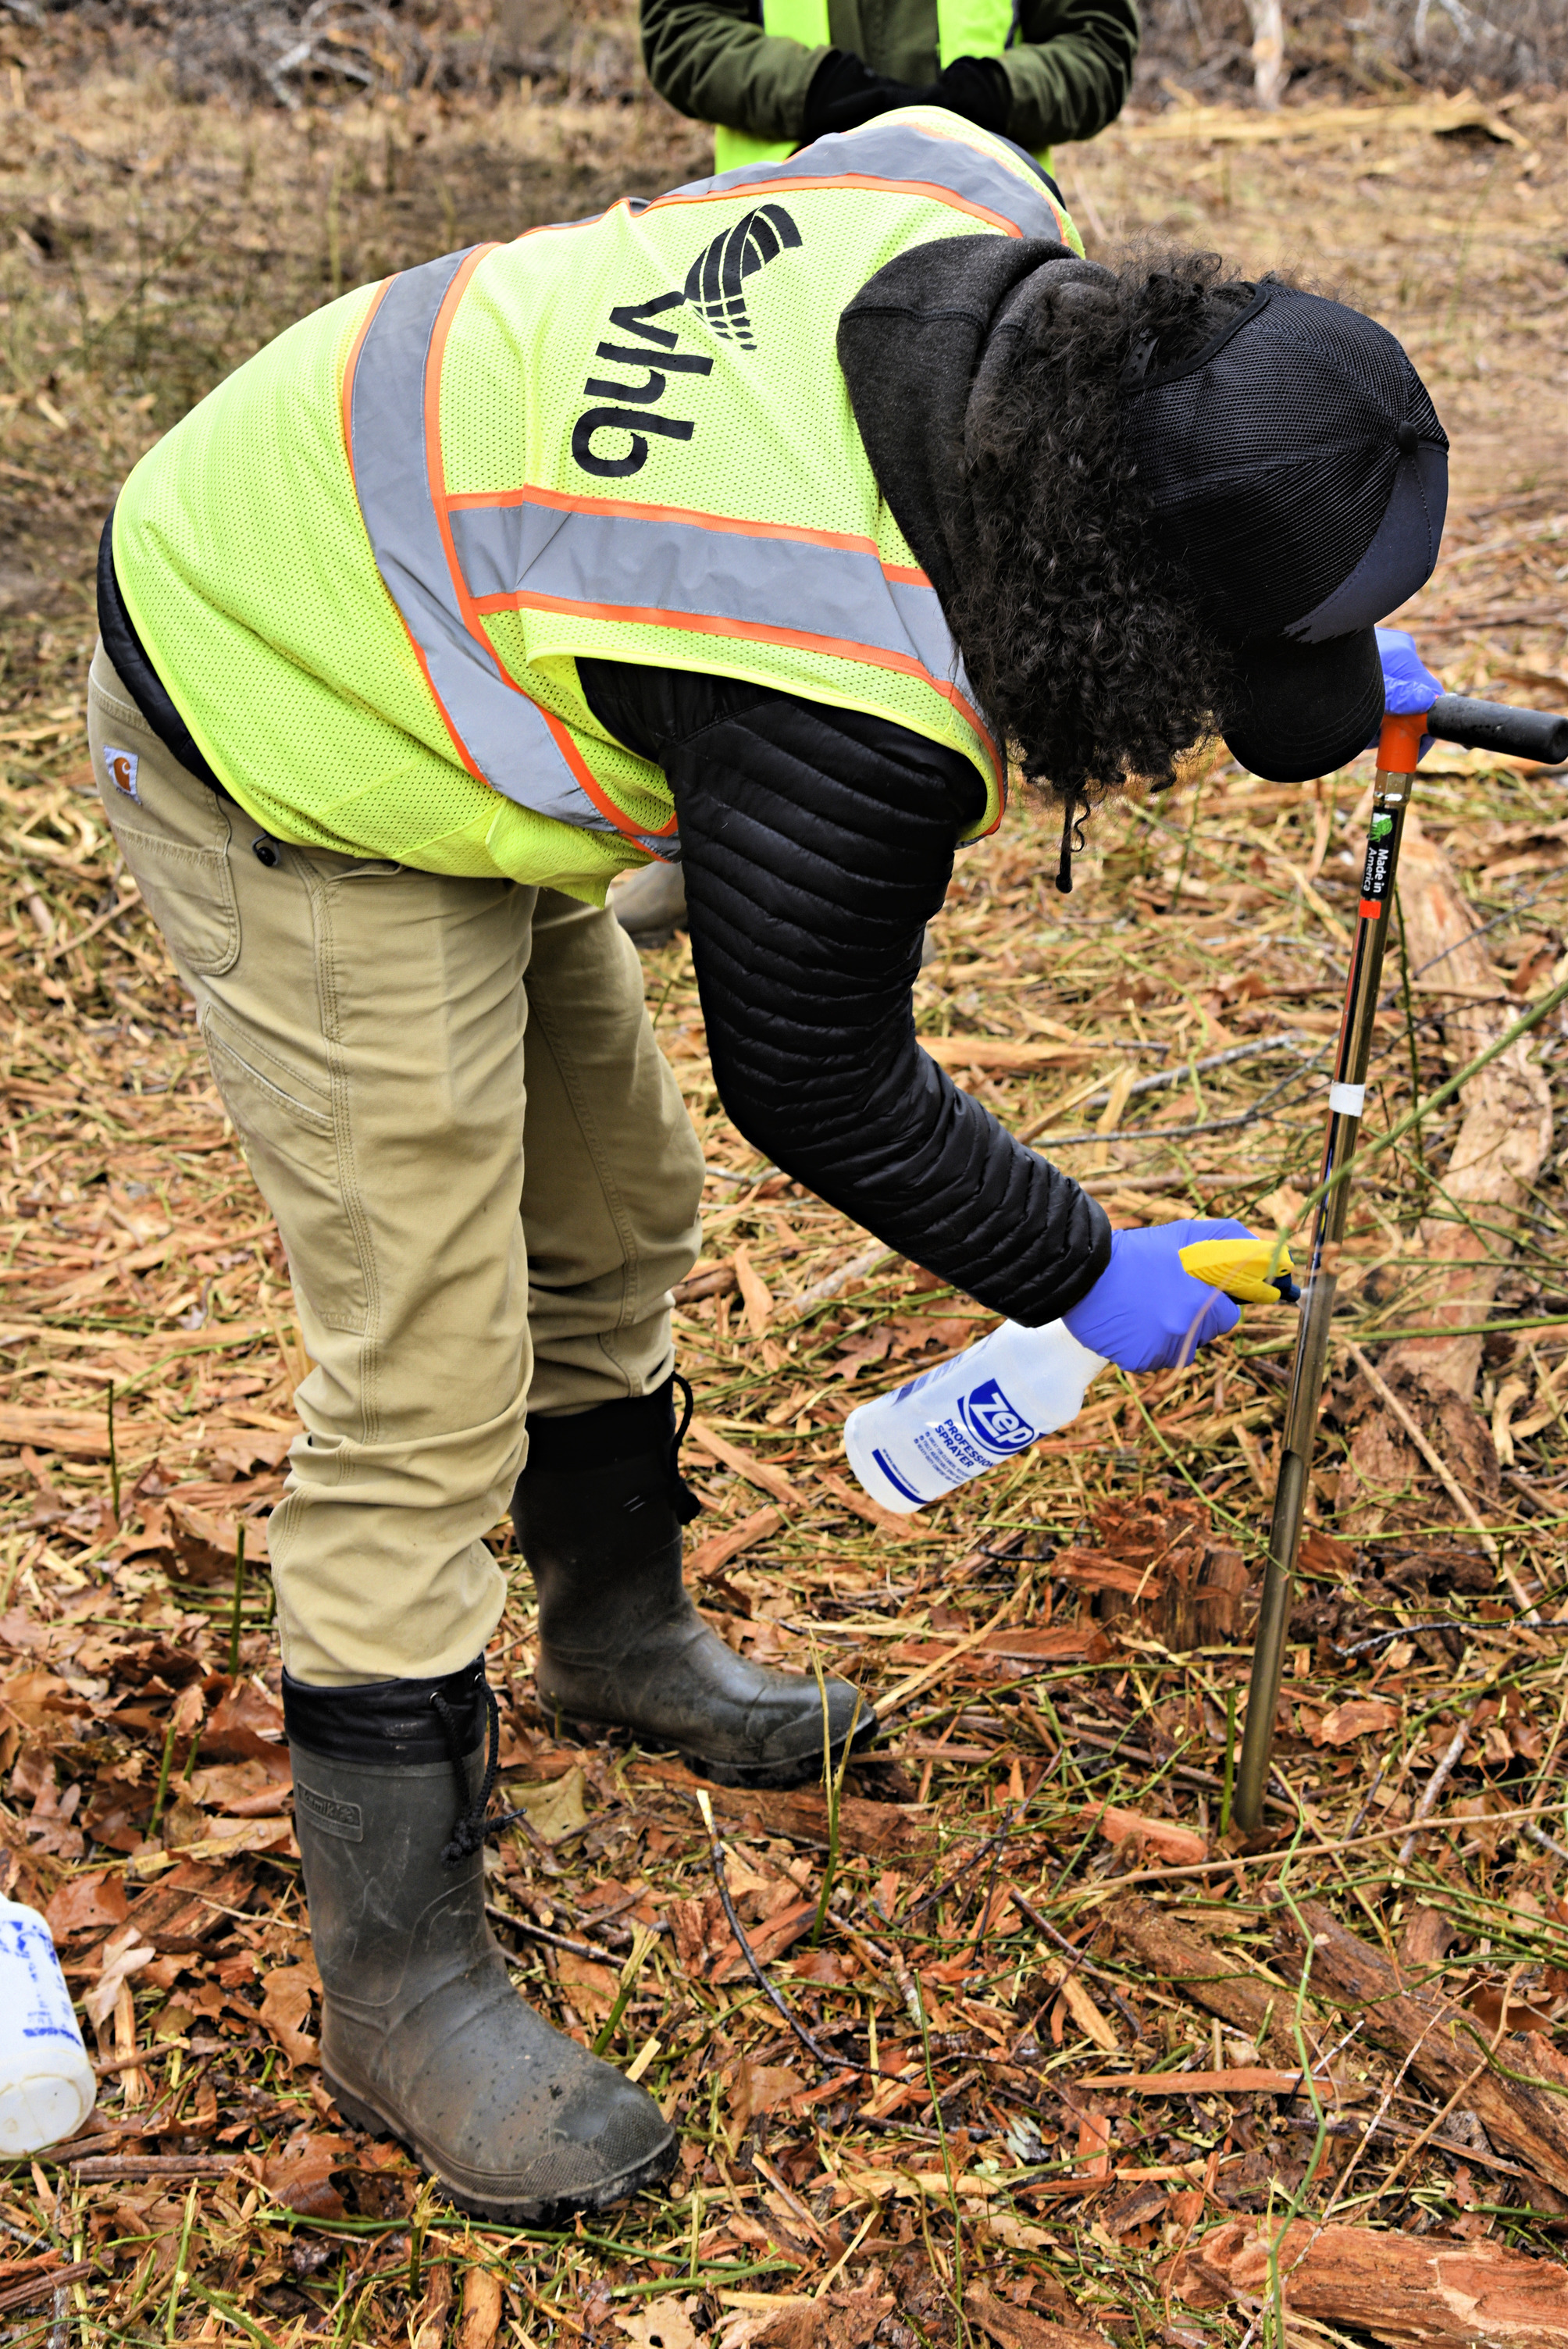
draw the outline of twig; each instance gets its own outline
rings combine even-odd
[[[1291,1071],[1248,1109],[1221,1119],[1174,1126],[1140,1126],[1119,1128],[1113,1138],[1120,1143],[1150,1140],[1164,1143],[1172,1139],[1193,1137],[1233,1130],[1255,1123],[1268,1112],[1271,1104],[1310,1071],[1316,1061],[1326,1056],[1330,1047],[1325,1043],[1310,1059]],[[1030,1146],[1037,1150],[1106,1140],[1105,1136],[1092,1130],[1041,1134],[1034,1138]],[[1180,1074],[1191,1073],[1185,1065]]]
[[[1398,1851],[1397,1865],[1407,1867],[1413,1857],[1422,1822],[1429,1818],[1460,1760],[1466,1742],[1475,1725],[1480,1703],[1472,1708],[1447,1747],[1421,1795],[1412,1820],[1410,1830]]]
[[[1115,2005],[1136,2039],[1143,2037],[1142,2024],[1129,2002],[1121,1994],[1112,1979],[1065,1937],[1015,1888],[1010,1888],[1009,1896],[1021,1915],[1043,1936],[1052,1941],[1072,1960],[1072,1970],[1085,1973],[1099,1983]]]
[[[727,1920],[746,1962],[757,1983],[808,2053],[824,2068],[835,2068],[858,2074],[864,2068],[824,2049],[800,2023],[762,1968],[747,1938],[727,1885],[722,1841],[717,1834],[707,1789],[698,1787],[696,1797],[709,1836],[710,1863]]]
[[[595,1946],[556,1933],[487,1901],[484,1913],[521,1934],[567,1952],[602,1963],[607,1952],[603,1944]]]
[[[843,1265],[785,1303],[785,1309],[797,1317],[837,1294],[852,1280],[872,1272],[895,1252],[881,1242],[859,1254]]]

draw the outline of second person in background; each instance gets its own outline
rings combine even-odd
[[[824,134],[855,129],[884,112],[914,103],[936,104],[1034,152],[1048,171],[1052,142],[1090,140],[1114,119],[1128,96],[1140,33],[1136,0],[640,0],[644,58],[653,86],[681,113],[716,125],[715,171],[784,157]]]

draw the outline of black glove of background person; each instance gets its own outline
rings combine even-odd
[[[802,121],[801,144],[830,132],[850,131],[895,108],[923,103],[941,105],[987,131],[1006,136],[1012,104],[1011,87],[1004,67],[995,58],[963,57],[947,66],[934,85],[923,88],[907,85],[876,74],[855,54],[833,49],[823,59],[809,85]]]
[[[937,88],[909,86],[875,74],[853,53],[830,49],[816,71],[808,88],[802,121],[802,145],[828,133],[850,131],[888,111],[908,105],[938,102]]]
[[[965,57],[954,61],[941,74],[932,95],[934,101],[989,132],[1006,136],[1012,108],[1011,86],[1005,68],[997,59]]]

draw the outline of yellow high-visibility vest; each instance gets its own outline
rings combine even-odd
[[[589,656],[708,672],[886,717],[969,758],[987,785],[983,830],[1000,816],[1003,771],[934,594],[883,499],[854,421],[834,342],[840,314],[882,265],[913,244],[975,233],[1076,240],[1069,222],[1017,150],[937,109],[909,109],[789,162],[758,166],[745,188],[703,183],[580,222],[443,257],[346,297],[291,328],[202,402],[137,466],[117,505],[112,547],[120,590],[149,655],[215,774],[257,821],[284,837],[438,871],[508,876],[598,900],[614,872],[648,855],[678,855],[673,801],[662,769],[607,736],[589,708],[575,665]]]
[[[1017,30],[1016,0],[938,0],[938,56],[942,69],[965,57],[995,57],[1016,43]],[[809,49],[830,46],[829,0],[763,0],[763,26],[768,35],[792,39]],[[715,171],[721,174],[754,162],[785,159],[795,150],[792,141],[767,141],[728,126],[715,125]],[[1052,151],[1047,146],[1036,157],[1047,171],[1052,170]]]

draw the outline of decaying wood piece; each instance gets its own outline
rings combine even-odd
[[[1095,1588],[1095,1615],[1103,1622],[1128,1620],[1178,1652],[1224,1640],[1239,1632],[1248,1575],[1241,1551],[1216,1543],[1204,1509],[1183,1496],[1147,1494],[1108,1499],[1093,1516],[1095,1547],[1061,1552],[1068,1577]]]
[[[1408,1909],[1400,1933],[1397,1955],[1398,1971],[1406,1984],[1413,1989],[1425,1986],[1430,1978],[1440,1974],[1443,1961],[1459,1933],[1451,1920],[1439,1909],[1417,1902]]]
[[[1276,2254],[1285,2310],[1318,2323],[1353,2326],[1389,2344],[1432,2344],[1460,2349],[1568,2349],[1568,2271],[1556,2261],[1532,2257],[1490,2240],[1460,2241],[1298,2220],[1288,2228]],[[1212,2308],[1236,2301],[1264,2303],[1271,2297],[1267,2223],[1250,2219],[1222,2225],[1181,2253],[1164,2275],[1169,2288],[1190,2305]]]
[[[1568,2063],[1538,2034],[1511,2034],[1495,2051],[1495,2063],[1525,2079],[1508,2078],[1486,2060],[1490,2041],[1453,2002],[1408,1983],[1388,1960],[1346,1930],[1322,1903],[1303,1902],[1299,1910],[1312,1937],[1311,1988],[1315,1994],[1354,2008],[1361,2018],[1362,2038],[1408,2062],[1412,2075],[1444,2101],[1457,2095],[1462,2107],[1476,2114],[1489,2137],[1519,2156],[1558,2192],[1568,2192]],[[1300,1939],[1293,1918],[1277,1927],[1275,1941],[1291,1963],[1300,1956]]]
[[[1137,1956],[1154,1979],[1179,1989],[1188,1999],[1236,2027],[1284,2068],[1300,2064],[1294,2027],[1295,2002],[1291,1994],[1235,1966],[1215,1945],[1145,1899],[1129,1895],[1104,1913],[1117,1940]],[[1305,2026],[1308,2053],[1315,2056],[1321,2052],[1309,2021]]]
[[[1505,999],[1465,1001],[1466,993],[1506,999],[1507,991],[1445,853],[1426,836],[1413,810],[1404,832],[1398,886],[1418,1010],[1441,1001],[1448,1040],[1461,1064],[1491,1044],[1517,1017],[1520,1007]],[[1545,1074],[1532,1060],[1536,1040],[1525,1037],[1487,1067],[1464,1088],[1462,1124],[1441,1177],[1444,1192],[1493,1226],[1510,1225],[1525,1203],[1524,1186],[1534,1180],[1552,1146],[1552,1104]],[[1437,1291],[1423,1291],[1422,1320],[1465,1322],[1486,1318],[1473,1308],[1491,1298],[1503,1268],[1484,1238],[1450,1218],[1432,1217],[1421,1225],[1417,1247],[1423,1260],[1453,1266]],[[1469,1396],[1476,1385],[1483,1340],[1478,1337],[1406,1340],[1385,1359],[1384,1371],[1408,1364],[1425,1382]]]
[[[826,1848],[829,1826],[826,1799],[822,1793],[709,1787],[708,1791],[716,1815],[727,1827],[751,1826],[769,1835],[783,1835],[806,1844]],[[923,1818],[910,1819],[903,1806],[844,1795],[839,1804],[839,1837],[841,1849],[890,1858],[904,1854],[934,1854],[935,1837]],[[639,1765],[647,1775],[684,1790],[694,1790],[702,1783],[681,1764],[651,1762]]]
[[[1439,1170],[1443,1212],[1424,1217],[1409,1252],[1423,1265],[1448,1268],[1420,1285],[1418,1319],[1437,1326],[1482,1322],[1507,1262],[1501,1235],[1512,1226],[1552,1147],[1551,1096],[1544,1074],[1531,1060],[1534,1039],[1525,1037],[1491,1063],[1463,1089],[1463,1118],[1446,1166]],[[1493,1043],[1517,1016],[1446,854],[1427,836],[1414,810],[1403,835],[1398,890],[1418,1011],[1441,1006],[1448,1042],[1462,1064]],[[1484,1504],[1497,1489],[1497,1461],[1490,1432],[1472,1403],[1484,1340],[1478,1335],[1448,1335],[1403,1340],[1380,1361],[1381,1374],[1428,1426],[1429,1435],[1461,1482]],[[1350,1528],[1372,1530],[1382,1517],[1372,1496],[1422,1473],[1423,1463],[1402,1432],[1379,1412],[1357,1429],[1338,1503]],[[1475,1231],[1449,1206],[1471,1212],[1482,1228]]]
[[[970,2284],[964,2295],[965,2311],[1003,2349],[1112,2349],[1106,2335],[1083,2322],[1047,2320],[1030,2310],[1002,2300],[984,2283]]]

